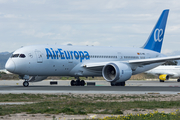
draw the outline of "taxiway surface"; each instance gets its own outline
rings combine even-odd
[[[107,82],[102,80],[85,81],[88,82],[96,82],[96,85],[94,86],[70,86],[70,81],[68,80],[60,80],[56,81],[59,83],[56,85],[50,85],[50,81],[48,80],[43,81],[34,83],[30,83],[30,86],[28,87],[23,87],[22,85],[23,81],[21,80],[1,80],[0,83],[0,93],[47,93],[51,94],[56,93],[54,94],[62,93],[68,94],[67,93],[87,94],[179,94],[180,92],[180,83],[176,82],[176,80],[168,81],[163,82],[165,83],[161,83],[157,80],[158,81],[144,81],[130,80],[126,82],[126,86],[109,86],[111,85]]]

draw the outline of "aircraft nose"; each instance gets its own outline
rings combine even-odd
[[[15,70],[15,64],[11,58],[9,59],[8,59],[7,63],[6,61],[5,69],[8,71],[13,73]]]

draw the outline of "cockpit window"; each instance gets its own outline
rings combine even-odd
[[[26,56],[23,54],[14,54],[10,57],[13,58],[17,58],[17,57],[21,58],[25,58]]]
[[[14,54],[10,57],[13,58],[15,58],[19,56],[19,54]]]
[[[24,54],[20,54],[19,58],[20,57],[21,58],[25,58],[26,56]]]

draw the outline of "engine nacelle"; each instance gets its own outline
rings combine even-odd
[[[165,74],[161,74],[163,75],[159,75],[159,79],[162,80],[169,80],[169,75]]]
[[[130,79],[130,78],[132,75],[132,69],[127,64],[114,62],[115,63],[110,63],[103,67],[102,74],[104,78],[107,82],[123,82],[129,79]]]

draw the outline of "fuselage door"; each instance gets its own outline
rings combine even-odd
[[[37,50],[35,50],[36,55],[37,59],[37,63],[43,63],[43,57],[41,52]]]
[[[123,60],[123,56],[121,52],[116,53],[118,54],[118,58],[120,61]]]
[[[68,63],[73,63],[73,55],[71,53],[69,56]],[[71,52],[70,50],[69,53]]]

